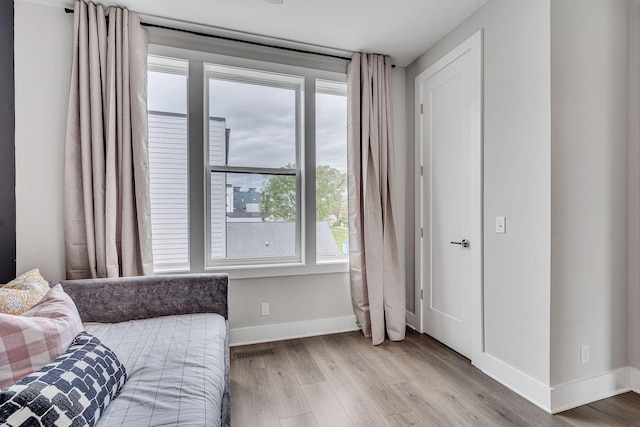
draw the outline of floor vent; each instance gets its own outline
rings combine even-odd
[[[274,355],[275,353],[274,349],[272,348],[268,348],[270,349],[266,349],[257,351],[245,352],[241,352],[235,353],[233,359],[244,359],[258,357]]]

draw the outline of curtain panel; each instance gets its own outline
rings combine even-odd
[[[389,58],[381,55],[355,53],[348,66],[348,181],[350,286],[354,312],[365,336],[371,337],[374,345],[382,343],[386,335],[393,341],[403,340],[405,336],[405,291],[400,264],[395,215],[397,211],[395,191],[393,121],[393,112],[391,90],[391,66]]]
[[[65,151],[65,178],[64,191],[66,279],[152,275],[151,233],[147,138],[147,35],[136,14],[125,9],[111,7],[107,18],[101,5],[76,0],[74,12],[73,55]]]

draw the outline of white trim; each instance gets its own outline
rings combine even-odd
[[[427,172],[422,164],[423,153],[421,136],[422,132],[421,103],[421,81],[418,80],[419,75],[415,80],[414,87],[414,111],[415,117],[414,150],[414,200],[415,234],[416,238],[414,242],[414,312],[415,319],[413,324],[419,332],[424,333],[422,312],[423,308],[422,293],[424,278],[428,273],[422,265],[423,254],[422,249],[425,239],[422,221],[422,213],[424,209],[423,190],[423,174]]]
[[[640,394],[640,370],[634,367],[630,367],[630,389],[636,393]]]
[[[626,392],[631,391],[632,368],[628,367],[622,368],[579,380],[566,383],[553,387],[551,391],[551,413],[553,414],[564,411],[599,400],[611,397]]]
[[[244,167],[237,165],[215,165],[210,163],[210,121],[205,119],[204,164],[205,172],[205,191],[204,195],[205,213],[205,270],[209,268],[233,266],[246,267],[256,265],[285,264],[305,263],[305,251],[301,249],[305,243],[304,239],[307,234],[303,230],[308,220],[303,214],[308,211],[305,205],[307,192],[304,186],[305,167],[301,163],[304,158],[304,123],[305,81],[305,76],[266,70],[260,67],[241,67],[220,62],[213,63],[204,62],[197,65],[204,68],[205,78],[203,84],[203,93],[206,100],[212,96],[210,84],[211,80],[221,80],[229,82],[243,83],[255,86],[265,86],[274,88],[295,90],[295,157],[296,167],[283,174],[281,168],[267,167]],[[211,225],[211,176],[214,172],[252,174],[285,175],[293,177],[296,182],[295,255],[274,257],[228,257],[226,253],[224,257],[212,258]],[[204,103],[205,117],[210,117],[209,102]],[[315,228],[315,214],[312,224]],[[315,115],[315,110],[307,112]],[[193,119],[189,117],[189,125]],[[226,233],[224,238],[226,243]]]
[[[480,364],[473,363],[487,375],[499,382],[518,394],[547,412],[550,412],[551,404],[551,389],[540,381],[496,358],[484,352]]]
[[[640,370],[633,367],[625,367],[586,378],[550,387],[489,354],[484,353],[478,364],[474,363],[484,373],[550,414],[554,414],[597,401],[631,391],[640,393]]]
[[[423,231],[423,237],[417,239],[415,265],[417,282],[416,291],[416,309],[415,316],[421,332],[425,331],[423,318],[424,312],[424,299],[419,299],[420,290],[424,290],[425,279],[430,277],[430,264],[422,262],[429,251],[430,241],[429,225],[424,219],[424,214],[429,208],[429,196],[425,197],[425,179],[430,173],[428,161],[423,163],[425,156],[422,142],[423,126],[421,103],[424,82],[448,65],[465,54],[469,54],[471,97],[471,120],[469,137],[472,143],[470,176],[472,184],[471,195],[471,233],[470,240],[477,243],[478,252],[474,252],[472,264],[474,282],[471,286],[472,291],[471,300],[471,359],[476,365],[484,353],[483,298],[483,233],[482,229],[483,207],[482,153],[483,147],[482,120],[482,52],[483,34],[481,29],[436,62],[415,78],[415,143],[418,145],[415,170],[416,188],[415,200],[419,201],[416,211],[419,226]],[[421,175],[421,165],[423,170]]]
[[[473,141],[471,155],[471,207],[472,211],[471,226],[471,238],[479,242],[480,247],[477,256],[473,257],[471,266],[474,280],[471,289],[471,317],[472,361],[481,358],[484,352],[483,263],[483,249],[484,245],[483,232],[483,100],[482,45],[483,47],[482,31],[478,31],[462,45],[468,45],[470,58],[472,98],[472,104],[476,107],[471,109],[471,120],[469,132],[469,139]]]
[[[413,313],[407,310],[406,313],[406,319],[407,325],[413,329],[414,330],[419,331],[420,325],[420,320],[417,314],[418,313]],[[416,300],[416,304],[419,304],[418,300]]]
[[[230,329],[230,346],[234,346],[252,344],[313,336],[355,331],[361,329],[357,326],[355,315],[340,317],[328,318],[305,321],[286,323],[266,325],[251,327]]]
[[[415,78],[415,85],[418,86],[425,80],[434,75],[442,69],[466,53],[474,49],[482,49],[482,30],[479,30],[459,45],[437,61],[417,76]],[[420,92],[416,92],[418,99]]]

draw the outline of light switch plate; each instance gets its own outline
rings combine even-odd
[[[505,234],[506,232],[506,217],[502,216],[497,216],[496,219],[495,232],[501,234]]]

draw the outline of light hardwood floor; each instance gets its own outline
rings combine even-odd
[[[427,336],[408,330],[406,341],[398,343],[387,342],[374,348],[359,332],[346,333],[231,348],[231,423],[232,427],[357,426],[562,426],[640,426],[640,395],[628,393],[580,407],[554,416],[548,414],[474,368],[467,359]],[[239,353],[254,352],[271,348],[275,351],[273,355],[234,359]]]

